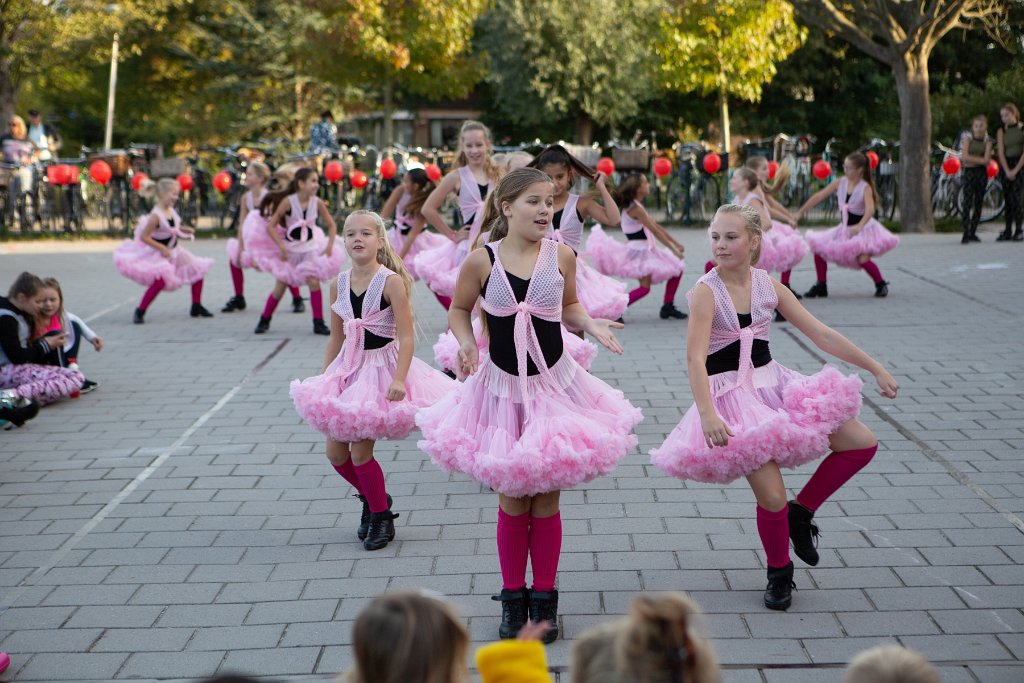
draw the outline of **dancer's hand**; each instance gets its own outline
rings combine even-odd
[[[606,187],[607,183],[607,175],[601,171],[597,171],[593,183],[598,187]]]
[[[470,235],[470,231],[468,228],[464,228],[457,231],[455,231],[451,239],[456,243],[458,243],[468,239]]]
[[[624,329],[624,324],[606,319],[600,318],[595,319],[590,319],[584,326],[584,331],[594,337],[600,344],[614,353],[622,355],[624,350],[620,343],[612,332],[613,329]]]
[[[388,388],[386,396],[387,400],[395,402],[403,400],[406,395],[406,390],[404,381],[394,379]]]
[[[322,253],[322,255],[328,258],[330,258],[332,253],[333,248],[333,244],[329,242],[325,249]]]
[[[852,236],[855,236],[859,234],[863,228],[863,226],[861,225],[855,225],[850,227],[850,232]]]
[[[716,413],[708,417],[701,417],[701,424],[706,443],[709,448],[713,448],[717,446],[723,447],[728,445],[729,437],[734,436],[734,434],[728,426]]]
[[[671,244],[668,247],[673,254],[674,254],[676,258],[681,259],[684,257],[684,251],[681,245]]]
[[[167,259],[171,258],[172,253],[170,249],[166,247],[162,247],[162,248],[160,252],[163,257]]]
[[[467,376],[474,374],[477,370],[479,361],[479,351],[475,342],[466,343],[461,345],[458,354],[458,361],[460,374]]]
[[[287,249],[283,246],[279,246],[279,257],[281,261],[288,261],[288,254]]]
[[[899,387],[896,381],[889,372],[884,369],[881,369],[874,375],[879,388],[880,395],[887,398],[894,399],[897,395]]]
[[[547,621],[534,622],[529,620],[521,627],[516,639],[520,641],[540,641],[543,636],[551,629],[551,624]]]
[[[90,342],[93,346],[97,352],[101,352],[103,348],[104,344],[102,337],[96,336]]]

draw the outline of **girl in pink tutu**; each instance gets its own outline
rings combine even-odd
[[[477,240],[481,230],[485,198],[493,183],[499,179],[501,170],[491,159],[492,144],[490,130],[479,121],[466,120],[460,129],[456,168],[445,176],[423,204],[422,212],[428,223],[449,240],[436,247],[422,250],[413,261],[413,267],[446,309],[450,307],[460,266]],[[463,225],[462,229],[456,232],[449,227],[440,213],[440,207],[449,194],[456,194]]]
[[[173,291],[186,284],[191,285],[191,317],[212,317],[212,313],[202,306],[201,299],[204,278],[214,264],[214,259],[196,256],[178,245],[179,238],[194,239],[194,229],[183,226],[180,216],[173,208],[178,199],[179,187],[176,179],[164,178],[155,184],[157,202],[151,212],[140,220],[133,239],[126,240],[113,252],[113,261],[116,268],[123,276],[147,288],[133,316],[134,324],[144,324],[146,310],[161,291]]]
[[[792,539],[796,555],[812,566],[818,563],[813,515],[823,502],[873,458],[878,444],[870,430],[858,420],[861,380],[854,375],[845,376],[831,366],[807,377],[772,361],[768,343],[770,326],[775,308],[822,350],[872,373],[883,396],[894,399],[899,386],[881,364],[806,311],[790,291],[756,266],[762,238],[759,214],[752,207],[730,204],[719,208],[710,228],[711,244],[718,266],[703,276],[688,294],[691,314],[687,339],[687,366],[694,403],[661,446],[651,451],[652,463],[675,477],[711,483],[727,483],[744,476],[755,494],[757,526],[767,558],[768,586],[763,598],[767,608],[782,610],[790,607],[793,572],[788,540]],[[828,449],[832,449],[801,492],[789,504],[780,468],[793,468],[819,458]]]
[[[576,260],[571,249],[546,238],[553,213],[554,188],[548,177],[538,169],[524,168],[508,172],[492,191],[485,227],[490,227],[492,242],[470,253],[461,269],[448,321],[460,344],[459,364],[468,379],[435,405],[418,412],[416,420],[424,436],[418,444],[443,470],[461,472],[499,493],[497,544],[504,588],[495,599],[503,602],[500,638],[513,638],[528,619],[556,625],[544,638],[549,643],[557,637],[557,594],[555,582],[562,535],[559,501],[560,491],[612,472],[618,461],[637,444],[632,429],[643,416],[621,393],[581,369],[564,350],[561,325],[585,331],[616,354],[623,351],[611,330],[623,325],[589,317],[574,292]],[[481,361],[471,325],[471,313],[479,299],[489,337],[489,354]],[[532,557],[533,589],[526,588],[526,564]]]
[[[388,240],[383,219],[373,212],[355,211],[347,217],[343,230],[344,245],[353,265],[331,284],[331,334],[321,375],[291,382],[290,393],[299,415],[315,429],[327,436],[327,457],[336,471],[356,489],[364,508],[357,534],[368,551],[384,548],[395,536],[391,496],[386,493],[383,471],[372,455],[377,439],[404,439],[415,427],[416,410],[432,405],[454,389],[454,382],[414,357],[413,313],[410,302],[412,280]]]
[[[394,226],[387,232],[392,245],[414,280],[420,279],[416,272],[414,263],[416,255],[425,250],[436,248],[447,242],[442,236],[425,230],[427,222],[421,210],[427,198],[436,187],[423,168],[414,168],[406,172],[401,183],[389,197],[382,210],[382,216],[385,220],[394,218]]]
[[[317,198],[318,178],[316,171],[310,168],[300,168],[283,191],[269,193],[260,204],[260,212],[268,218],[265,231],[277,246],[276,253],[261,253],[254,255],[257,268],[274,276],[277,280],[264,308],[254,333],[261,334],[269,330],[272,316],[287,287],[309,286],[314,334],[329,335],[330,331],[323,319],[321,281],[334,279],[344,260],[344,251],[334,249],[336,225],[326,205]],[[326,236],[317,223],[318,218],[328,227]]]
[[[805,239],[814,255],[817,283],[803,295],[810,298],[828,297],[827,278],[828,261],[850,269],[863,269],[872,279],[875,285],[875,297],[887,297],[889,283],[883,279],[879,269],[872,259],[889,251],[899,245],[899,238],[873,218],[876,194],[869,162],[864,154],[855,151],[844,159],[844,176],[833,180],[828,186],[811,196],[797,212],[797,219],[832,194],[837,195],[842,223],[836,227],[822,231],[807,230]]]
[[[684,319],[688,316],[675,307],[674,300],[685,266],[683,259],[684,247],[650,217],[641,202],[649,194],[649,182],[642,173],[630,173],[612,195],[621,213],[621,228],[626,237],[625,244],[608,236],[599,225],[593,227],[587,245],[586,255],[598,270],[606,275],[638,279],[640,286],[628,293],[628,306],[649,294],[652,284],[667,282],[660,314],[661,319]],[[655,242],[655,238],[665,246],[660,248]]]
[[[257,268],[254,255],[261,252],[272,256],[278,253],[277,247],[267,232],[267,218],[261,214],[258,208],[268,192],[267,186],[271,179],[271,172],[268,166],[260,162],[253,162],[248,167],[245,183],[247,190],[242,199],[239,213],[237,238],[228,239],[226,247],[234,290],[234,295],[220,311],[226,313],[247,308],[244,296],[244,279],[243,268]],[[289,288],[293,298],[293,311],[302,313],[305,309],[298,286]],[[282,183],[287,184],[291,180],[293,173],[292,169],[283,174],[280,168],[276,177],[286,176]]]

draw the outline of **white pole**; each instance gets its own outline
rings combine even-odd
[[[112,143],[112,133],[115,103],[115,98],[117,75],[117,71],[119,44],[119,34],[115,33],[113,41],[112,50],[108,96],[106,123],[104,145],[104,150],[110,150]]]

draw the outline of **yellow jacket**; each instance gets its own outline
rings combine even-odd
[[[538,641],[528,641],[509,640],[492,643],[479,649],[476,654],[476,662],[483,683],[553,683],[548,671],[544,646]]]

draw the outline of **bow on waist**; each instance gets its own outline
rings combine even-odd
[[[486,299],[481,302],[484,310],[498,317],[515,316],[513,336],[517,362],[518,379],[524,401],[527,395],[528,359],[532,358],[535,364],[543,375],[548,369],[532,319],[532,315],[550,322],[559,322],[561,309],[539,307],[525,302],[519,302],[514,306],[502,308],[492,306]]]
[[[362,363],[365,352],[365,331],[384,337],[394,335],[394,327],[386,322],[387,311],[379,311],[364,318],[355,318],[345,321],[344,325],[345,341],[341,350],[340,379],[347,379]]]
[[[738,371],[735,387],[742,386],[753,390],[752,376],[753,378],[752,348],[754,337],[754,331],[749,327],[739,329],[739,335],[740,347]]]
[[[474,244],[482,230],[484,202],[483,200],[464,205],[467,211],[473,211],[473,220],[470,226],[470,234],[468,240],[469,245]]]

